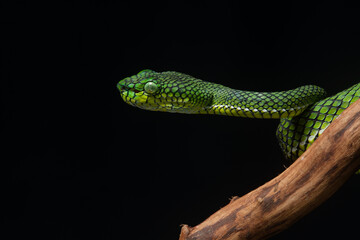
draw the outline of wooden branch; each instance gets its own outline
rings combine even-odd
[[[281,174],[270,181],[240,198],[233,199],[229,204],[212,215],[202,223],[194,227],[183,225],[179,240],[221,240],[260,239],[265,239],[284,230],[329,198],[360,166],[360,101],[356,101],[335,120],[303,155]]]

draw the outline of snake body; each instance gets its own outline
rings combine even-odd
[[[167,72],[157,72],[150,70],[144,70],[133,76],[128,77],[120,81],[117,86],[124,101],[129,104],[147,110],[195,114],[213,114],[253,118],[266,118],[281,119],[276,134],[282,150],[287,158],[295,160],[304,152],[342,111],[360,97],[360,83],[353,86],[333,96],[325,98],[326,94],[325,90],[315,85],[307,85],[292,90],[277,92],[258,92],[237,90],[218,84],[204,81],[185,74],[171,71]]]

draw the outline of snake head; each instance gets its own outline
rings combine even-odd
[[[155,111],[177,112],[182,113],[195,113],[201,111],[206,106],[210,104],[212,100],[212,95],[204,90],[203,85],[207,83],[188,75],[176,72],[161,72],[161,73],[150,70],[143,70],[137,74],[126,78],[120,81],[117,86],[124,101],[129,104],[143,109]]]
[[[126,78],[122,80],[117,84],[117,88],[119,89],[121,96],[125,102],[136,107],[145,108],[144,105],[146,105],[149,99],[157,96],[160,91],[160,86],[157,82],[156,77],[156,72],[146,69],[133,76]]]

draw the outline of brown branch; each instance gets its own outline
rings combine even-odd
[[[240,198],[233,199],[229,204],[213,214],[202,223],[194,227],[183,225],[179,240],[221,240],[260,239],[265,239],[284,230],[329,198],[360,166],[360,101],[356,101],[335,120],[303,155],[281,174],[270,181]]]

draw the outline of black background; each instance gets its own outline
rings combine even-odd
[[[195,226],[227,203],[232,196],[241,196],[276,176],[284,170],[284,161],[275,137],[277,120],[262,120],[200,115],[186,115],[144,111],[125,104],[120,97],[116,88],[117,82],[146,68],[158,71],[173,70],[186,73],[204,80],[220,83],[237,89],[263,91],[285,90],[308,84],[323,86],[331,95],[356,83],[360,80],[360,53],[359,6],[346,3],[331,4],[326,1],[308,4],[303,2],[281,2],[202,1],[137,2],[133,1],[95,2],[50,1],[41,4],[10,1],[1,7],[1,48],[2,52],[1,73],[1,101],[3,152],[2,160],[5,179],[2,197],[5,201],[3,217],[14,239],[22,237],[44,237],[51,239],[177,239],[182,223]],[[332,239],[339,235],[346,239],[358,235],[359,195],[360,177],[354,175],[338,192],[325,203],[292,227],[271,239],[302,239],[313,237]]]

